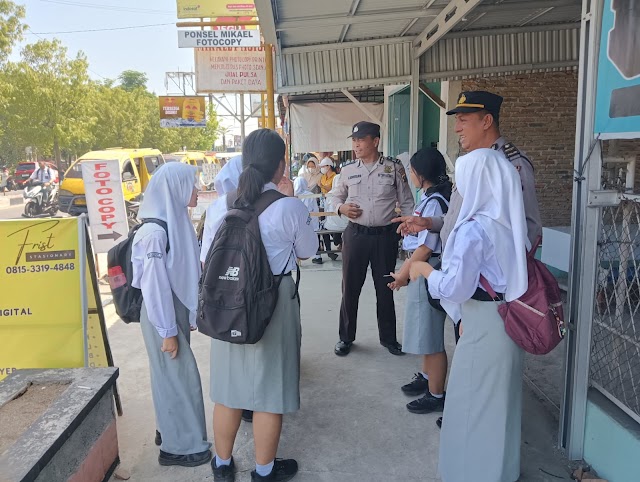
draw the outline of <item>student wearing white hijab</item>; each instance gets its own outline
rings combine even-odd
[[[218,195],[221,196],[228,192],[236,190],[238,185],[240,175],[242,171],[242,156],[240,155],[232,158],[227,162],[216,176],[214,180],[214,187]]]
[[[180,163],[168,163],[156,171],[147,188],[138,216],[141,220],[154,219],[165,221],[167,229],[155,223],[144,223],[134,236],[132,252],[133,274],[132,286],[141,289],[143,297],[140,324],[149,360],[153,401],[157,426],[161,435],[160,464],[193,467],[207,463],[211,459],[210,444],[207,440],[206,425],[200,376],[194,355],[190,347],[190,331],[195,329],[200,268],[196,236],[188,214],[188,208],[197,204],[196,167]]]
[[[308,188],[312,193],[315,189],[319,193],[319,184],[322,178],[322,174],[320,171],[318,158],[311,157],[306,161],[305,166],[306,168],[303,173],[299,174],[299,177],[303,177],[307,180]]]
[[[480,275],[485,278],[501,299],[512,302],[525,292],[528,284],[526,254],[529,245],[521,182],[517,171],[502,154],[491,149],[481,148],[459,158],[456,164],[457,187],[463,199],[460,215],[445,247],[441,271],[435,271],[428,263],[413,263],[410,278],[426,277],[431,297],[438,299],[454,321],[465,319],[464,329],[453,358],[444,411],[440,447],[440,474],[443,482],[515,482],[520,475],[523,352],[505,332],[504,323],[498,312],[498,304],[480,287]]]

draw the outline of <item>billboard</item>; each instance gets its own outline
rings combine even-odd
[[[201,93],[220,93],[224,92],[245,93],[260,93],[267,90],[266,75],[266,61],[264,48],[206,48],[195,50],[196,92]]]
[[[640,138],[640,54],[640,30],[637,25],[640,14],[640,4],[635,0],[605,0],[603,15],[602,33],[598,71],[596,106],[595,131],[603,139],[630,138]]]
[[[218,30],[178,30],[178,48],[228,47],[258,47],[261,45],[260,30],[223,29]]]
[[[225,0],[177,0],[177,15],[179,19],[192,18],[234,17],[256,17],[257,13],[254,2],[236,2]]]
[[[206,127],[205,101],[204,97],[192,96],[159,96],[160,122],[162,128],[183,128]]]

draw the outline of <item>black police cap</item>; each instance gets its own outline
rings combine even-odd
[[[467,92],[462,92],[459,97],[455,108],[447,112],[447,115],[453,115],[459,113],[470,113],[485,110],[497,117],[499,116],[500,110],[503,100],[501,96],[485,91],[471,91]]]
[[[380,126],[377,124],[365,121],[362,121],[355,124],[352,129],[352,134],[348,138],[363,138],[369,136],[376,137],[380,138]]]

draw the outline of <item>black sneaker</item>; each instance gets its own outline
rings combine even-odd
[[[397,342],[388,343],[380,342],[381,345],[386,348],[389,352],[390,353],[396,356],[402,356],[406,354],[402,351],[402,345],[396,341]]]
[[[155,436],[155,444],[156,446],[160,446],[162,443],[162,438],[160,432],[157,430],[156,429]]]
[[[334,253],[328,253],[329,258],[334,261],[336,261],[338,258],[338,254]]]
[[[232,456],[230,465],[225,465],[218,467],[217,462],[216,456],[214,456],[211,462],[211,466],[214,477],[214,481],[219,482],[235,482],[235,464]]]
[[[442,423],[443,417],[439,417],[436,422],[436,424],[440,430],[442,427]]]
[[[340,341],[335,345],[334,352],[337,356],[343,356],[341,357],[347,356],[350,352],[353,343],[349,342]]]
[[[242,413],[242,420],[248,423],[252,423],[253,419],[253,411],[249,410],[243,410]]]
[[[313,258],[312,261],[313,264],[323,264],[323,262],[322,258]]]
[[[255,470],[251,472],[251,478],[252,482],[265,481],[272,481],[283,482],[291,480],[297,473],[298,469],[298,463],[292,459],[276,459],[271,473],[267,476],[260,476]]]
[[[179,455],[173,454],[160,450],[160,454],[158,458],[159,464],[163,466],[172,466],[174,465],[186,467],[196,467],[208,463],[211,459],[212,454],[209,450],[194,454],[184,455]]]
[[[407,408],[411,413],[420,414],[425,414],[435,412],[442,412],[444,408],[445,399],[444,395],[442,398],[437,398],[432,395],[429,392],[421,398],[413,401],[407,404]]]
[[[418,396],[424,394],[429,391],[428,380],[420,373],[416,373],[410,383],[405,385],[400,388],[407,396]]]

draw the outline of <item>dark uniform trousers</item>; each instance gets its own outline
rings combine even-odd
[[[386,343],[397,342],[396,333],[396,317],[393,293],[387,286],[389,280],[383,276],[395,271],[399,237],[396,233],[396,225],[369,228],[350,222],[343,234],[343,245],[342,249],[343,263],[343,284],[342,289],[343,295],[340,314],[340,327],[339,331],[340,339],[345,342],[352,342],[356,339],[357,315],[360,295],[366,276],[369,264],[371,265],[377,301],[377,316],[380,341]]]

